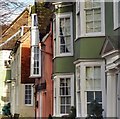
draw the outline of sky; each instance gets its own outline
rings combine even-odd
[[[34,0],[18,0],[16,1],[23,2],[29,5],[30,4],[34,5],[32,4],[34,4]]]
[[[16,7],[15,7],[11,4],[9,4],[9,6],[10,7],[5,7],[5,4],[8,6],[7,3],[7,1],[6,0],[4,1],[5,0],[0,0],[0,24],[3,24],[1,23],[6,24],[7,24],[11,23],[15,18],[16,20],[17,15],[18,17],[19,15],[24,9],[30,5],[34,5],[34,0],[14,0],[16,1],[12,0],[8,0],[10,1],[13,2],[11,1],[15,2],[19,2],[23,4],[22,7],[20,7],[16,9]],[[3,15],[6,14],[8,15]],[[10,3],[9,1],[8,3]]]
[[[23,8],[17,11],[19,12],[18,15],[13,15],[12,19],[14,20],[24,9],[30,5],[34,5],[34,0],[15,0],[17,1],[25,3],[25,8]]]

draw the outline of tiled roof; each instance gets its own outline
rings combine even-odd
[[[16,38],[15,40],[14,38],[10,40],[8,39],[14,35],[14,34],[20,30],[21,26],[26,25],[24,24],[28,24],[28,10],[26,9],[12,22],[2,34],[2,36],[0,40],[0,50],[7,49],[8,50],[13,48],[16,42]]]

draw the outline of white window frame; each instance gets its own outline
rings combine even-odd
[[[33,88],[32,84],[25,84],[24,87],[24,102],[25,106],[33,106],[33,97],[34,99],[33,94]],[[25,101],[25,96],[26,94],[25,93],[26,89],[25,91],[25,86],[31,86],[31,104],[26,104]]]
[[[86,37],[99,36],[105,36],[105,13],[104,6],[104,2],[105,1],[101,0],[101,19],[102,17],[101,22],[101,32],[98,32],[86,33],[86,28],[85,30],[86,25],[85,22],[86,24],[85,16],[86,18],[85,14],[84,7],[85,2],[81,1],[80,4],[80,23],[81,27],[80,28],[80,37]]]
[[[61,114],[60,111],[60,78],[70,78],[71,80],[71,106],[74,106],[74,75],[72,74],[65,74],[67,75],[62,74],[64,75],[58,75],[54,77],[54,112],[53,116],[58,117],[60,117],[64,115],[69,115],[67,114]],[[55,102],[55,97],[56,99],[56,105]],[[56,87],[56,91],[55,89]]]
[[[72,16],[72,12],[67,12],[65,13],[60,13],[56,14],[56,57],[70,56],[73,56],[73,25]],[[59,34],[59,19],[62,18],[67,18],[65,17],[70,17],[70,25],[71,35],[70,33],[71,37],[71,44],[70,42],[71,46],[71,52],[67,53],[60,53],[60,47]]]
[[[56,55],[56,18],[54,18],[53,21],[53,34],[54,46],[53,44],[54,48],[54,57],[53,55],[54,59]],[[56,16],[56,15],[55,14],[55,16]]]
[[[34,45],[32,46],[31,47],[31,71],[30,69],[31,73],[30,71],[30,77],[34,77],[32,78],[37,77],[41,77],[41,51],[38,45]],[[38,74],[34,74],[34,47],[38,47],[39,51],[39,60],[38,58],[39,66],[39,73]]]
[[[118,16],[119,12],[118,14],[118,2],[120,2],[120,0],[113,0],[113,9],[114,13],[113,11],[114,17],[114,30],[120,27],[120,24],[118,18],[119,20]]]
[[[74,40],[77,40],[80,36],[80,0],[76,0],[76,39]]]
[[[86,117],[87,115],[87,102],[86,89],[86,85],[85,80],[86,82],[85,78],[86,80],[85,72],[85,68],[88,66],[101,66],[101,90],[94,90],[97,91],[102,91],[102,108],[105,109],[105,70],[105,66],[104,61],[96,62],[92,62],[93,61],[89,62],[81,62],[77,64],[76,63],[76,68],[79,67],[80,67],[80,84],[81,90],[80,88],[80,93],[81,99],[80,97],[81,104],[80,102],[81,106],[80,109],[81,109],[81,114],[79,114],[80,111],[77,109],[79,108],[78,105],[79,104],[78,99],[78,94],[77,96],[78,91],[77,88],[78,90],[77,82],[78,84],[77,79],[77,71],[76,74],[76,111],[77,117]],[[105,112],[105,111],[104,109],[104,114]]]

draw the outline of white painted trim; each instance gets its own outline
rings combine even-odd
[[[118,19],[119,19],[118,16],[119,12],[118,14],[118,3],[120,0],[113,0],[113,10],[114,22],[114,30],[115,30],[120,27],[120,23],[117,22],[119,22]]]
[[[111,51],[101,56],[104,57],[102,58],[106,57],[115,53],[119,53],[119,50],[114,50],[112,51]]]
[[[78,63],[85,62],[100,62],[104,60],[102,59],[79,59],[73,62],[73,63],[77,65]]]

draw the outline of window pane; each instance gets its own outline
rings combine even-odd
[[[93,69],[92,67],[86,67],[86,75],[87,79],[92,79],[93,77],[93,72],[94,74]]]
[[[66,106],[66,113],[70,113],[70,106]]]
[[[70,18],[66,18],[65,21],[65,35],[70,35]]]
[[[60,30],[60,34],[58,35],[65,35],[64,30],[64,26],[65,26],[64,22],[64,18],[60,18],[60,28],[59,26]]]
[[[65,113],[65,106],[61,106],[61,110],[60,108],[61,112],[60,110],[61,114],[63,114]]]
[[[101,70],[100,66],[95,66],[94,69],[94,75],[95,79],[101,79]]]
[[[30,101],[29,99],[28,104],[31,104],[31,100]]]
[[[94,92],[92,91],[87,91],[87,102],[92,102],[94,99]]]
[[[95,94],[95,98],[97,102],[102,102],[102,91],[96,91]]]
[[[93,0],[94,2],[93,3],[93,7],[100,7],[101,5],[101,4],[100,0]]]
[[[70,95],[70,86],[69,89],[67,86],[66,89],[66,95]]]
[[[88,22],[93,21],[93,10],[86,10],[86,22],[87,22],[90,21]]]
[[[37,68],[37,74],[39,74],[39,68]]]
[[[95,22],[96,21],[100,20],[99,21],[102,19],[101,18],[101,9],[98,9],[94,10],[95,17],[94,15]]]
[[[65,53],[65,45],[61,45],[60,48],[60,53]]]
[[[70,36],[67,36],[66,39],[66,48],[67,48],[66,52],[70,52],[71,50],[71,46],[70,42],[71,40]]]
[[[60,44],[65,44],[65,38],[62,36],[60,36]]]
[[[61,97],[61,104],[65,104],[65,97]]]
[[[60,86],[65,86],[65,82],[64,78],[60,78]]]
[[[99,79],[95,79],[94,82],[94,89],[97,90],[101,90],[101,80]]]
[[[71,104],[71,97],[66,97],[66,104]]]
[[[80,92],[77,92],[77,101],[78,99],[77,103],[78,101],[77,107],[79,116],[80,114],[81,116],[81,99]]]
[[[86,23],[86,32],[88,33],[93,32],[93,22],[90,22]]]
[[[89,104],[87,104],[87,114],[90,114],[91,112],[91,105]]]
[[[101,30],[101,21],[98,21],[94,22],[94,32],[100,32]]]
[[[71,83],[70,85],[70,78],[66,78],[66,86],[70,87]]]
[[[92,8],[92,2],[89,0],[85,0],[85,8]]]
[[[87,80],[86,81],[86,90],[93,90],[94,88],[93,80],[89,79]]]
[[[65,93],[65,87],[61,87],[63,88],[60,88],[60,95],[65,95],[66,91]]]
[[[39,70],[39,61],[37,61],[37,67]]]

